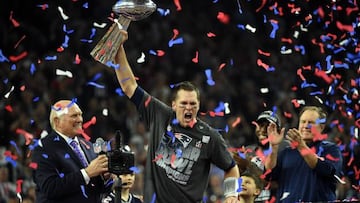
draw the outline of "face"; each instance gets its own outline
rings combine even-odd
[[[256,184],[253,178],[246,176],[241,176],[242,182],[241,186],[241,190],[239,194],[241,196],[253,197],[259,195],[261,191],[260,190],[260,189],[256,187]]]
[[[269,124],[270,123],[266,122],[262,121],[263,122],[258,122],[258,126],[255,131],[256,136],[257,136],[260,143],[264,140],[268,138],[267,132],[267,128]]]
[[[72,138],[79,134],[82,130],[82,125],[83,121],[82,112],[78,105],[74,103],[69,107],[65,107],[69,104],[61,104],[64,108],[65,109],[59,111],[59,115],[54,118],[55,125],[57,130],[61,133],[71,138]]]
[[[181,126],[184,127],[189,127],[193,125],[196,121],[196,117],[199,110],[200,103],[197,97],[196,91],[193,91],[179,90],[176,97],[175,101],[172,102],[172,107],[173,109],[176,113],[176,118]]]
[[[127,189],[133,188],[132,187],[134,184],[135,178],[135,174],[122,174],[124,175],[120,175],[120,176],[122,183],[122,188]]]
[[[319,117],[319,113],[313,110],[307,110],[305,111],[304,111],[299,120],[299,129],[302,139],[306,141],[310,141],[310,143],[313,139],[314,135],[311,130],[315,130],[315,132],[322,132],[323,128],[320,124],[316,124],[316,121]]]

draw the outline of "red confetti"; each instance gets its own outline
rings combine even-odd
[[[16,191],[17,193],[21,193],[22,189],[22,185],[23,181],[24,180],[20,179],[16,181],[16,186],[17,184]]]
[[[153,162],[157,162],[159,160],[163,158],[163,156],[164,155],[160,154],[151,161]]]
[[[221,22],[225,24],[228,24],[230,20],[230,19],[229,15],[223,12],[218,12],[217,19]]]
[[[297,99],[292,99],[291,101],[293,104],[295,108],[299,108],[300,106],[300,104],[299,104]]]
[[[261,51],[263,50],[258,49],[258,53],[265,56],[270,56],[271,54],[272,53],[266,52]]]
[[[89,141],[91,139],[90,136],[87,135],[84,130],[80,129],[82,130],[79,130],[79,134],[81,134],[85,140]]]
[[[171,157],[170,163],[172,168],[176,168],[174,164],[174,163],[176,159],[176,154],[172,154]]]
[[[145,102],[145,106],[146,108],[149,104],[151,100],[151,96],[149,96],[147,100]]]
[[[25,51],[23,52],[17,56],[11,56],[9,57],[10,61],[15,62],[16,62],[22,59],[28,55],[28,53],[29,52]]]
[[[75,57],[75,62],[73,63],[77,64],[80,64],[81,62],[81,60],[78,54],[76,54]]]
[[[93,116],[90,121],[87,122],[83,124],[83,128],[86,129],[91,125],[97,124],[96,123],[96,118],[97,117]]]
[[[161,56],[160,57],[165,55],[165,51],[161,50],[157,50],[157,56]]]
[[[13,109],[11,105],[6,105],[5,107],[5,111],[6,110],[9,112],[13,112]]]
[[[350,25],[345,25],[338,21],[336,22],[336,26],[337,26],[339,30],[349,32],[353,32],[354,30],[354,28]]]
[[[180,2],[180,0],[174,0],[174,3],[176,7],[177,12],[178,11],[182,10]]]
[[[65,49],[61,46],[62,47],[57,48],[57,52],[63,52],[64,50]]]
[[[198,63],[198,51],[196,51],[195,56],[192,60],[193,63]]]
[[[7,149],[4,153],[4,156],[11,158],[13,160],[17,160],[18,158],[16,155],[12,154],[12,152],[8,150]]]
[[[239,117],[237,117],[235,121],[232,123],[232,127],[234,128],[235,127],[241,122],[241,118]]]
[[[173,37],[171,38],[172,40],[176,39],[179,34],[179,31],[177,29],[173,29]]]
[[[18,27],[21,25],[14,19],[13,18],[13,11],[11,11],[10,14],[10,18],[9,18],[12,23],[14,26],[14,27]]]
[[[327,154],[326,157],[326,159],[333,161],[339,161],[339,158],[336,158],[332,156],[329,154]]]
[[[266,0],[262,0],[262,2],[260,6],[256,9],[256,12],[258,12],[265,6],[266,2]]]
[[[221,63],[218,69],[218,71],[221,71],[226,65],[226,63],[222,63],[222,65]]]
[[[302,70],[300,67],[297,71],[297,75],[301,78],[302,81],[305,81],[306,80],[304,76],[302,74]]]
[[[257,61],[257,65],[264,68],[266,70],[270,69],[269,68],[269,65],[264,63],[264,61],[263,63],[261,59],[258,59]]]
[[[33,169],[36,170],[38,168],[38,164],[35,162],[30,162],[28,166]]]
[[[207,37],[216,37],[216,35],[214,33],[210,32],[208,34],[207,32]]]
[[[20,87],[20,91],[25,91],[26,87],[27,86],[23,85]]]
[[[22,129],[18,128],[17,130],[16,128],[16,133],[19,134],[23,135],[25,139],[26,140],[25,145],[29,145],[34,137],[33,134],[30,133]]]
[[[283,115],[284,113],[284,117],[288,118],[292,118],[292,114],[289,112],[284,112]]]

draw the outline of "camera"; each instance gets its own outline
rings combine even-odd
[[[131,150],[126,150],[123,146],[123,142],[120,130],[116,131],[115,140],[115,149],[107,150],[107,149],[112,147],[107,147],[106,144],[102,138],[98,138],[94,144],[93,144],[95,152],[101,154],[105,154],[108,158],[108,168],[109,172],[117,175],[130,174],[134,172],[130,169],[135,166],[135,159],[134,152],[129,151]]]

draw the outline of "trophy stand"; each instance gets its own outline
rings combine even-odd
[[[113,24],[91,52],[90,55],[96,60],[106,65],[110,62],[113,63],[114,59],[119,47],[118,46],[121,41],[123,36],[120,30],[127,30],[128,27],[131,21],[137,21],[145,18],[155,11],[157,5],[150,0],[119,0],[113,7],[112,9],[115,14],[119,15],[118,19],[115,19]]]
[[[121,199],[122,185],[122,181],[120,175],[118,175],[118,177],[114,184],[114,185],[115,201],[113,202],[117,203],[121,203]]]

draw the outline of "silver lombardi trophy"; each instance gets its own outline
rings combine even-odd
[[[90,53],[93,58],[101,63],[106,64],[109,62],[113,62],[118,49],[117,45],[119,44],[123,37],[120,30],[127,30],[128,27],[131,21],[137,21],[143,19],[147,17],[154,12],[156,8],[156,4],[149,0],[119,0],[113,7],[112,9],[115,14],[119,15],[118,19],[115,19],[113,24],[102,38]]]

